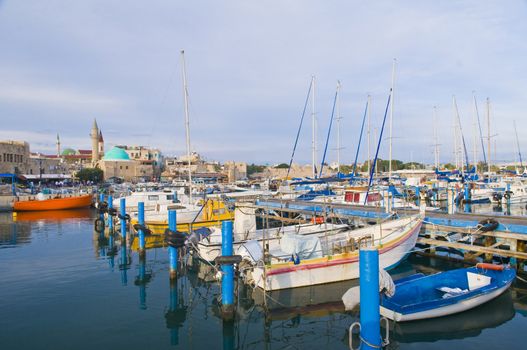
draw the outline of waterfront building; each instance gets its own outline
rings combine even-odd
[[[151,180],[154,175],[153,161],[149,160],[137,160],[131,159],[128,153],[122,148],[116,146],[104,154],[106,155],[98,162],[98,166],[104,171],[104,180],[115,177],[134,182],[142,180]]]
[[[29,160],[30,152],[28,143],[24,141],[18,141],[9,140],[5,141],[0,141],[0,173],[8,173],[23,174],[28,172],[29,164]]]

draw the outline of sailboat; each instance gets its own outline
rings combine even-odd
[[[217,225],[219,221],[233,218],[233,213],[229,212],[225,204],[217,201],[203,200],[193,201],[192,192],[193,192],[192,185],[191,155],[190,146],[190,129],[188,99],[188,91],[184,50],[181,50],[181,57],[182,74],[184,105],[185,123],[186,143],[186,153],[188,164],[188,185],[189,191],[187,203],[179,202],[165,205],[161,205],[154,211],[149,211],[145,212],[145,222],[148,227],[152,227],[155,233],[162,233],[168,226],[168,210],[176,210],[177,216],[178,230],[185,231],[190,231],[192,226],[206,226]],[[137,217],[132,219],[132,223],[137,222]]]

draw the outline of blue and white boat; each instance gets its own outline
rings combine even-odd
[[[381,315],[398,322],[427,319],[449,315],[465,311],[485,303],[497,297],[509,288],[516,276],[516,271],[506,266],[480,263],[473,267],[458,269],[427,276],[420,274],[414,275],[395,281],[395,294],[391,297],[383,295],[380,309]]]

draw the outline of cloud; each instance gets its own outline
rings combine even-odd
[[[47,86],[12,86],[0,85],[0,100],[4,103],[22,104],[25,105],[30,104],[39,107],[45,107],[50,106],[66,110],[70,109],[89,108],[92,110],[100,110],[111,111],[122,106],[122,102],[117,99],[109,97],[93,95],[94,94],[79,91],[69,88],[62,88]]]
[[[524,88],[527,72],[523,69],[527,46],[523,35],[527,30],[525,1],[511,1],[506,4],[472,0],[463,2],[381,1],[371,3],[334,1],[280,1],[258,2],[235,1],[159,2],[128,1],[125,7],[118,1],[96,0],[88,2],[38,1],[4,2],[0,8],[0,40],[3,44],[0,56],[0,114],[11,129],[32,131],[58,129],[62,136],[90,145],[88,135],[92,118],[96,116],[108,144],[142,144],[161,148],[166,154],[185,150],[181,80],[180,49],[185,48],[191,105],[191,139],[193,149],[220,160],[231,159],[280,162],[289,158],[311,74],[317,75],[317,112],[319,128],[319,150],[323,148],[336,80],[342,80],[342,158],[349,162],[354,157],[366,94],[373,95],[372,127],[380,127],[390,83],[392,58],[397,57],[396,92],[394,115],[394,158],[431,161],[432,107],[439,106],[442,160],[449,161],[452,145],[451,95],[457,95],[464,130],[470,136],[472,113],[472,91],[476,89],[481,107],[485,97],[491,97],[494,110],[492,127],[496,129],[503,158],[513,158],[515,152],[508,133],[513,119],[517,120],[520,139],[526,138],[527,121],[522,118],[527,92]],[[308,122],[301,136],[296,161],[310,161],[310,131]],[[387,146],[384,142],[381,154],[386,158]],[[334,136],[329,147],[335,148]]]

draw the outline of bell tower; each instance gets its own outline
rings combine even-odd
[[[99,159],[99,129],[95,118],[94,120],[90,135],[92,143],[92,164],[96,165],[96,163]]]

